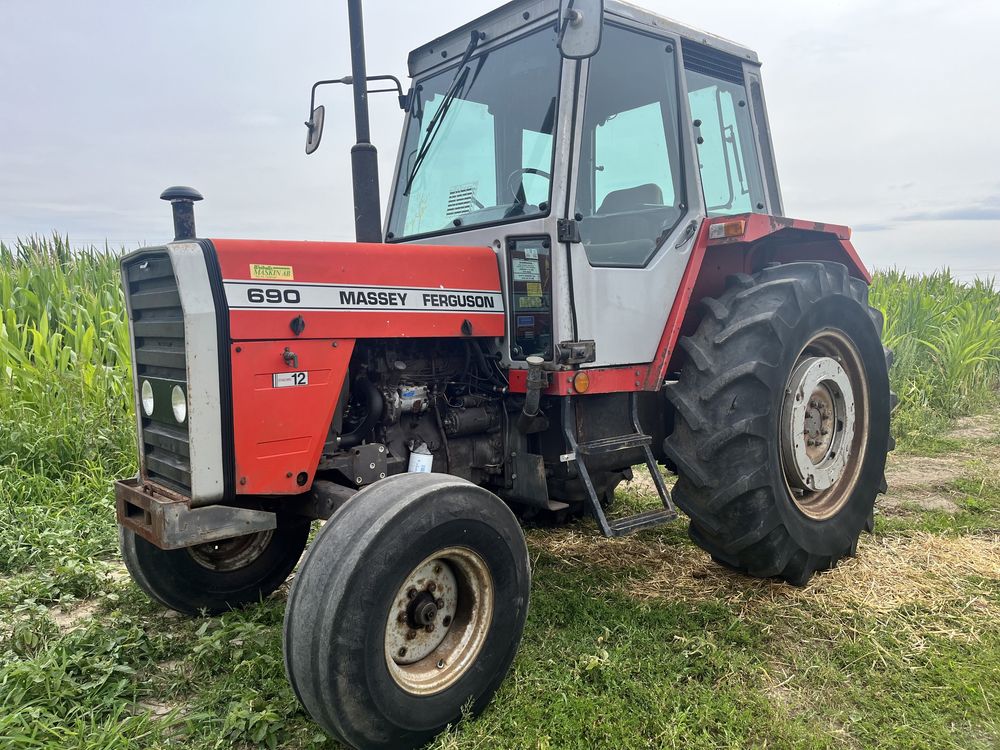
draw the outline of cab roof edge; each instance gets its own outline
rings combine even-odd
[[[471,29],[492,30],[483,45],[488,45],[498,36],[506,36],[545,16],[558,12],[560,0],[513,0],[448,32],[412,50],[407,57],[408,73],[411,78],[421,75],[437,67],[446,65],[464,50]],[[759,65],[760,61],[755,51],[741,44],[676,21],[622,0],[605,0],[606,14],[668,32],[714,48],[737,57],[749,63]]]

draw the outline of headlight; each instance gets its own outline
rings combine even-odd
[[[148,380],[143,380],[141,387],[141,403],[143,411],[147,416],[151,416],[154,409],[154,399],[152,386]]]
[[[186,398],[184,391],[180,385],[176,385],[172,388],[171,395],[171,403],[174,417],[178,423],[183,423],[186,418],[187,407]]]

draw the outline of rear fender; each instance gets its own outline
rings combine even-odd
[[[871,274],[861,261],[851,241],[851,230],[845,226],[756,214],[711,219],[704,224],[676,300],[659,351],[667,366],[656,373],[663,377],[678,365],[675,360],[676,344],[678,337],[692,334],[701,321],[704,311],[699,303],[702,299],[719,297],[725,289],[727,279],[734,274],[753,274],[772,263],[807,262],[811,261],[834,262],[844,264],[851,275],[870,283]],[[709,226],[745,221],[745,231],[738,236],[721,239],[709,239]]]

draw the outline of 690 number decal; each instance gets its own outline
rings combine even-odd
[[[247,289],[247,298],[250,303],[257,304],[267,303],[268,304],[298,304],[302,301],[299,291],[295,289],[285,289],[269,288],[265,289],[252,287]]]

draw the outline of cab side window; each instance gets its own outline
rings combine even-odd
[[[664,238],[684,214],[677,121],[677,95],[674,47],[668,40],[610,25],[605,27],[600,51],[590,62],[577,195],[580,235],[591,266],[642,267],[649,261]]]
[[[755,146],[755,140],[741,60],[696,43],[685,42],[683,47],[689,104],[696,136],[699,140],[697,148],[702,185],[708,216],[716,216],[765,211],[764,191]]]

